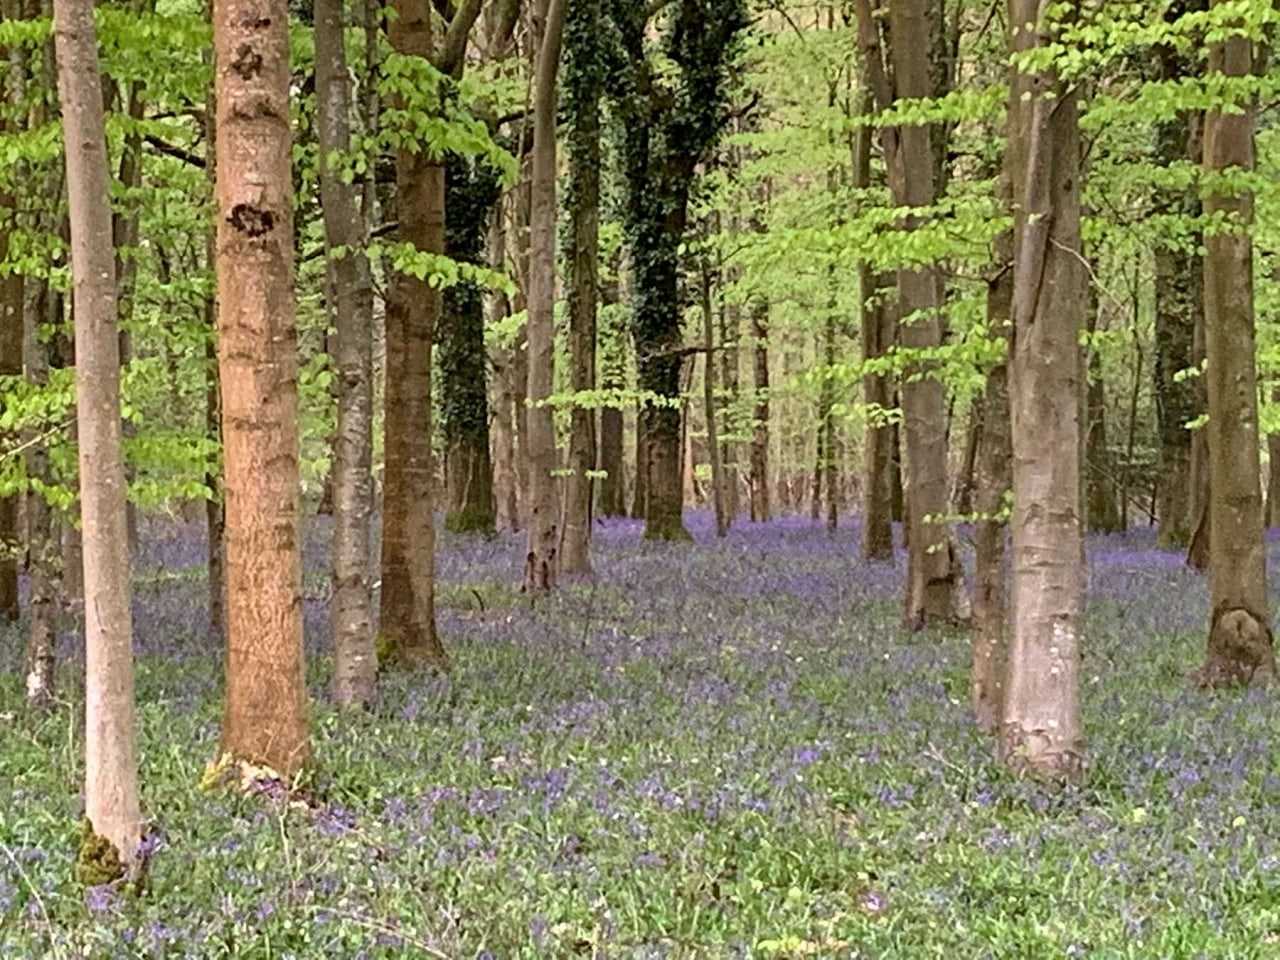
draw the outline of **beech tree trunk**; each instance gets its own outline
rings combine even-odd
[[[838,438],[833,407],[835,390],[833,381],[836,359],[836,323],[833,315],[826,320],[824,336],[824,361],[827,373],[823,383],[826,390],[824,428],[825,461],[823,465],[827,498],[826,529],[833,534],[838,528],[840,503]]]
[[[555,114],[558,66],[567,0],[540,0],[544,28],[537,59],[534,99],[534,136],[531,170],[530,266],[528,324],[529,363],[528,402],[530,493],[524,589],[533,593],[554,588],[559,566],[557,551],[559,542],[555,434],[552,409],[547,402],[553,391],[556,215],[556,133]]]
[[[1184,245],[1164,246],[1156,251],[1154,392],[1160,441],[1159,496],[1156,511],[1159,523],[1158,544],[1163,549],[1185,548],[1190,541],[1190,470],[1192,435],[1186,425],[1196,418],[1196,380],[1179,376],[1191,366],[1197,313],[1203,309],[1201,257],[1194,250],[1202,242],[1198,232]],[[1166,165],[1189,159],[1198,161],[1198,115],[1187,113],[1158,127],[1158,152]],[[1201,215],[1198,191],[1187,190],[1168,199],[1169,206],[1192,219]],[[1188,68],[1172,49],[1162,52],[1164,81],[1175,81],[1189,74]]]
[[[520,526],[517,493],[514,410],[518,398],[523,398],[523,392],[517,392],[514,385],[514,348],[496,345],[490,353],[493,421],[490,432],[492,449],[493,489],[495,508],[495,525],[498,530],[515,532]],[[499,201],[493,210],[489,240],[489,263],[493,269],[503,269],[506,259],[506,220],[503,203]],[[509,301],[504,293],[495,292],[490,295],[488,302],[489,322],[495,325],[507,317],[509,312]]]
[[[740,513],[739,481],[737,443],[726,437],[737,431],[737,406],[739,391],[739,349],[740,311],[737,305],[722,304],[720,315],[721,363],[721,381],[724,400],[720,408],[723,414],[720,424],[721,450],[721,461],[725,476],[725,509],[731,526]]]
[[[432,349],[443,303],[439,289],[406,272],[395,273],[386,307],[386,365],[383,518],[379,654],[388,664],[448,670],[448,658],[437,634],[434,605],[434,524],[435,488],[432,437]],[[396,188],[401,240],[420,253],[437,255],[445,252],[445,173],[442,161],[423,144],[403,143],[396,153]],[[440,72],[451,75],[461,66],[466,40],[479,12],[479,0],[468,0],[453,16],[437,52],[432,11],[426,0],[395,0],[389,37],[392,49],[399,55],[429,59]]]
[[[28,704],[35,709],[46,709],[55,702],[55,650],[59,600],[59,541],[56,533],[54,513],[38,489],[30,489],[26,496],[29,596],[29,616],[26,658],[26,692]],[[47,346],[38,335],[39,324],[62,320],[62,296],[52,293],[47,280],[35,279],[29,314],[24,321],[25,361],[27,382],[38,389],[48,385],[50,365]],[[47,445],[35,442],[35,430],[23,439],[29,443],[24,455],[27,477],[37,485],[50,484],[53,479]],[[47,196],[61,194],[61,176],[49,176],[52,188]]]
[[[727,535],[730,521],[726,508],[725,482],[717,424],[715,395],[716,391],[714,321],[711,292],[711,273],[709,265],[703,262],[701,272],[701,304],[703,316],[704,380],[704,413],[706,424],[708,455],[711,463],[711,495],[716,525],[717,536],[722,538]]]
[[[634,444],[635,475],[630,517],[634,519],[644,519],[647,511],[647,445],[645,435],[645,425],[642,410],[638,408],[636,413]]]
[[[596,321],[598,305],[599,268],[598,261],[601,150],[600,125],[601,71],[596,67],[598,38],[602,26],[599,0],[573,0],[569,4],[569,43],[565,94],[573,109],[568,145],[570,168],[569,203],[570,224],[566,260],[570,272],[568,298],[570,353],[570,384],[576,394],[596,389]],[[576,402],[572,409],[560,552],[560,571],[566,575],[585,575],[591,573],[590,550],[594,486],[597,453],[595,409]]]
[[[300,547],[300,498],[296,330],[293,282],[294,235],[289,116],[289,55],[288,12],[286,0],[214,0],[214,30],[217,119],[217,272],[220,372],[226,501],[227,689],[223,749],[237,759],[269,766],[288,778],[301,768],[310,755],[303,648]]]
[[[326,244],[333,281],[336,350],[334,357],[338,400],[332,476],[333,516],[331,625],[334,655],[333,691],[336,702],[343,706],[365,706],[373,696],[377,668],[372,619],[370,577],[371,520],[374,510],[372,475],[372,334],[373,292],[369,263],[363,248],[364,231],[356,183],[344,183],[333,161],[351,148],[352,94],[345,50],[343,0],[316,0],[314,5],[316,78],[318,109],[320,185]],[[345,249],[343,256],[333,257],[335,247]]]
[[[1079,344],[1087,286],[1080,251],[1080,161],[1077,90],[1060,83],[1052,71],[1032,76],[1015,70],[1010,99],[1010,135],[1006,161],[1016,197],[1012,304],[1013,336],[1009,365],[1013,467],[1013,612],[1001,747],[1002,758],[1014,769],[1054,779],[1078,779],[1083,773],[1084,744],[1079,709],[1080,633],[1084,592],[1084,562],[1080,508]],[[1031,50],[1043,43],[1039,0],[1009,0],[1009,23],[1025,25],[1010,36],[1012,50]]]
[[[1004,708],[1007,649],[1006,640],[1006,541],[1009,523],[1001,516],[1011,487],[1012,446],[1007,359],[1003,359],[987,372],[978,430],[973,505],[978,515],[975,527],[975,570],[971,691],[971,704],[977,726],[986,733],[999,732]],[[986,305],[988,336],[1009,340],[1013,288],[1012,259],[1012,236],[1006,232],[997,240],[995,273],[988,285]],[[1010,182],[1006,176],[1001,186],[1005,202],[1010,200]]]
[[[90,0],[55,0],[54,8],[59,88],[65,144],[78,362],[76,380],[84,581],[91,602],[85,607],[85,794],[86,816],[95,835],[111,845],[122,869],[131,873],[137,869],[142,826],[138,786],[126,491],[122,446],[116,276],[111,246],[101,240],[111,236],[110,183],[93,6]]]
[[[750,505],[752,522],[768,522],[771,516],[769,480],[769,430],[770,412],[768,338],[769,308],[768,302],[756,299],[750,306],[750,319],[754,344],[753,362],[754,374],[754,396],[753,431],[750,454]]]
[[[908,574],[904,607],[905,621],[913,629],[962,618],[965,614],[961,570],[946,524],[934,519],[948,514],[946,406],[944,385],[923,363],[902,384],[902,405],[907,455]],[[889,59],[881,51],[878,20],[873,16],[869,0],[858,0],[859,36],[868,65],[870,86],[882,111],[897,102],[933,97],[935,91],[929,65],[931,31],[928,0],[903,0],[889,6]],[[888,180],[896,204],[909,208],[928,208],[938,196],[931,127],[918,124],[881,129],[882,145],[888,161]],[[899,341],[907,350],[930,351],[942,344],[941,289],[935,269],[925,266],[898,269]],[[908,230],[916,226],[916,217],[908,216],[902,226]]]
[[[1266,574],[1263,506],[1260,481],[1252,238],[1253,194],[1220,186],[1205,195],[1205,213],[1227,219],[1205,237],[1204,298],[1207,361],[1209,474],[1211,617],[1206,660],[1197,675],[1201,684],[1210,687],[1273,682],[1276,674]],[[1231,112],[1211,108],[1206,117],[1204,159],[1206,174],[1254,169],[1255,104],[1246,101]],[[1209,73],[1221,77],[1246,78],[1254,72],[1253,44],[1248,37],[1234,36],[1210,45]],[[1213,0],[1214,9],[1227,6],[1226,0]]]
[[[861,552],[865,561],[883,561],[893,558],[891,466],[893,458],[894,431],[882,418],[893,405],[888,375],[867,371],[862,377],[863,399],[868,411],[864,436]],[[884,296],[889,285],[888,277],[875,275],[868,263],[859,264],[859,295],[858,308],[863,363],[881,358],[891,344],[895,325]],[[855,189],[870,188],[871,128],[861,125],[855,133],[853,183]],[[874,104],[873,95],[866,93],[863,98],[861,114],[871,114]]]

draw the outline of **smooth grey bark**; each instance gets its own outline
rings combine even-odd
[[[1255,197],[1246,189],[1220,185],[1205,193],[1205,213],[1223,218],[1205,238],[1204,297],[1207,366],[1210,533],[1209,537],[1211,616],[1205,662],[1197,673],[1200,684],[1210,687],[1273,683],[1276,673],[1266,573],[1265,525],[1260,478],[1252,233]],[[1254,170],[1256,105],[1236,103],[1230,112],[1219,107],[1207,111],[1203,164],[1207,174]],[[1210,44],[1209,75],[1240,78],[1252,75],[1256,63],[1250,38],[1238,35]],[[1214,9],[1227,7],[1227,0],[1213,0]]]
[[[1006,161],[1013,188],[1015,213],[1012,306],[1013,329],[1009,368],[1013,465],[1012,584],[1013,605],[1000,750],[1005,763],[1016,770],[1052,779],[1078,779],[1083,775],[1084,747],[1079,701],[1084,569],[1080,507],[1080,336],[1086,287],[1080,236],[1080,160],[1077,93],[1049,70],[1032,76],[1015,69],[1010,96],[1010,133]],[[1045,15],[1039,0],[1009,0],[1009,23],[1025,25],[1009,37],[1013,51],[1032,50],[1047,41]]]
[[[373,289],[356,184],[344,182],[337,162],[351,147],[352,94],[345,50],[343,0],[314,0],[315,59],[318,112],[320,185],[327,255],[331,271],[336,348],[333,359],[338,400],[332,478],[332,510],[333,516],[331,625],[334,655],[333,693],[339,706],[365,706],[373,696],[377,666],[373,632],[370,578],[371,521],[374,510],[372,475],[372,335]]]

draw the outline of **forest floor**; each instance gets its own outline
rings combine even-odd
[[[646,545],[632,522],[602,524],[594,541],[598,584],[570,586],[533,607],[515,589],[523,547],[515,537],[439,541],[440,626],[456,663],[451,678],[389,677],[368,716],[338,716],[327,700],[325,525],[312,524],[306,554],[306,623],[317,760],[300,802],[200,789],[220,728],[222,652],[207,636],[200,528],[150,526],[135,570],[143,799],[159,840],[145,897],[78,889],[70,878],[81,805],[82,737],[79,702],[35,718],[23,710],[19,631],[0,633],[0,958],[117,958],[668,957],[1235,958],[1280,956],[1280,714],[1267,693],[1200,694],[1185,679],[1201,657],[1207,612],[1205,584],[1145,531],[1092,541],[1084,701],[1091,765],[1086,786],[1059,792],[1006,776],[968,716],[968,636],[960,631],[908,635],[899,626],[902,567],[859,564],[856,527],[831,535],[804,519],[741,527],[717,543],[705,516],[691,517],[696,545]],[[60,689],[79,690],[81,646],[68,635]]]

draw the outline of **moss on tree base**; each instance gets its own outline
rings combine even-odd
[[[108,839],[96,833],[90,820],[86,817],[82,822],[80,839],[75,866],[75,878],[86,887],[100,886],[116,882],[125,876],[125,869],[115,845]]]

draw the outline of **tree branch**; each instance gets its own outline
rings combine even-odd
[[[450,76],[456,76],[461,70],[470,33],[483,5],[483,0],[465,0],[464,5],[450,21],[435,64],[440,71]]]
[[[145,135],[144,142],[159,153],[182,161],[187,164],[202,169],[206,167],[205,158],[163,140],[153,135]]]

